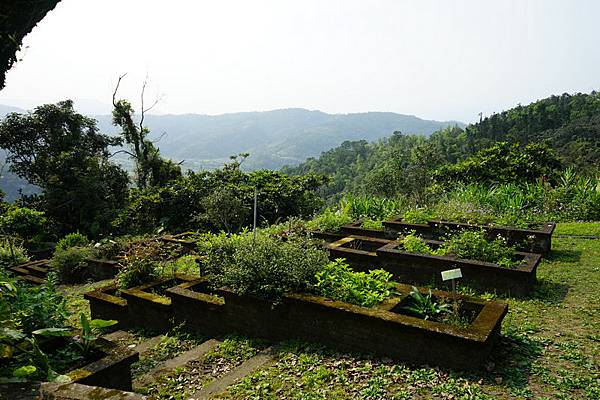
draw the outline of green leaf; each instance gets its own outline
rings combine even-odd
[[[82,329],[82,330],[84,333],[85,334],[90,332],[91,330],[91,329],[88,318],[87,317],[84,313],[80,313],[80,318]]]
[[[33,335],[37,335],[47,337],[66,337],[71,335],[71,330],[68,328],[43,328],[32,332]]]
[[[116,325],[119,321],[113,320],[94,319],[90,321],[90,326],[94,329],[101,329]]]
[[[18,378],[24,378],[31,375],[37,371],[37,368],[33,365],[27,365],[18,368],[13,371],[12,376]]]
[[[18,341],[23,339],[26,337],[23,333],[18,330],[17,330],[10,328],[0,328],[0,340],[5,340]]]

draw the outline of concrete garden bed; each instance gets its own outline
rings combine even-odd
[[[114,260],[92,259],[87,259],[86,261],[88,265],[88,272],[92,280],[97,281],[105,280],[114,278],[117,274],[119,270],[120,266],[119,262]]]
[[[349,236],[327,246],[332,259],[345,258],[349,264],[358,270],[366,270],[378,268],[382,268],[393,274],[395,279],[402,282],[423,285],[432,285],[442,288],[449,288],[451,283],[442,281],[441,272],[449,269],[460,268],[462,272],[460,283],[484,291],[502,293],[517,297],[524,297],[530,292],[537,281],[536,276],[537,268],[541,260],[541,255],[532,253],[516,252],[515,257],[523,260],[523,264],[513,267],[505,267],[492,263],[473,260],[458,259],[453,256],[439,256],[406,252],[399,248],[399,242],[387,240],[357,236]],[[438,246],[443,242],[426,240],[427,244],[434,248]]]
[[[178,276],[173,278],[166,278],[129,289],[122,290],[118,296],[118,290],[115,283],[85,294],[85,298],[89,301],[92,318],[109,319],[118,320],[118,329],[128,329],[134,327],[140,327],[159,332],[166,331],[172,327],[171,299],[165,295],[168,288],[194,279],[186,276]]]
[[[226,290],[210,291],[205,279],[178,286],[167,291],[172,299],[173,310],[177,322],[187,322],[187,327],[205,335],[216,335],[228,332],[235,332],[275,340],[298,339],[322,343],[341,350],[373,353],[386,357],[417,363],[426,363],[461,369],[477,369],[483,364],[500,332],[501,323],[507,311],[507,304],[462,296],[458,296],[463,308],[471,310],[473,316],[467,326],[460,327],[450,324],[421,319],[407,314],[402,308],[410,291],[410,286],[399,284],[396,288],[401,295],[390,299],[376,308],[365,308],[308,294],[290,294],[285,296],[280,304],[274,305],[267,301],[250,296],[240,296]],[[435,297],[450,297],[449,292],[433,291]],[[215,298],[216,293],[221,299]]]
[[[383,239],[387,238],[384,228],[380,229],[366,228],[362,227],[361,225],[363,221],[359,220],[357,221],[343,226],[340,230],[340,232],[349,235],[355,235]]]
[[[408,233],[414,230],[419,235],[429,239],[437,240],[449,233],[455,233],[466,230],[485,230],[491,239],[499,235],[505,238],[509,244],[515,246],[522,251],[542,254],[547,255],[551,250],[551,240],[555,227],[555,222],[543,223],[533,229],[526,229],[507,227],[462,223],[443,221],[430,221],[426,224],[414,224],[404,223],[400,218],[382,222],[385,228],[386,236],[391,239],[397,238],[398,234]]]
[[[70,377],[72,382],[87,385],[129,391],[132,389],[131,365],[140,359],[137,352],[131,350],[104,339],[98,339],[96,343],[99,347],[99,351],[103,354],[100,358],[80,368],[70,371],[66,375]]]

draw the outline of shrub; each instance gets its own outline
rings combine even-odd
[[[435,218],[435,213],[431,210],[427,208],[418,207],[414,207],[406,211],[402,217],[402,221],[406,223],[419,224],[424,224],[431,220]]]
[[[224,286],[239,294],[252,294],[278,303],[283,293],[306,290],[309,284],[315,281],[315,275],[327,262],[327,253],[311,240],[298,236],[289,236],[286,241],[280,241],[263,233],[259,234],[254,242],[251,233],[228,236],[220,235],[202,247],[205,257],[203,265],[205,271],[212,275],[216,286]]]
[[[318,294],[328,298],[366,307],[373,307],[379,304],[395,293],[395,285],[390,280],[392,276],[389,272],[380,269],[367,272],[354,272],[344,261],[344,259],[338,259],[327,264],[324,269],[316,273],[316,283],[313,287],[313,291]]]
[[[399,241],[399,243],[405,251],[413,253],[424,254],[433,254],[435,253],[425,241],[422,237],[416,235],[414,230],[412,233],[403,237]]]
[[[159,243],[155,241],[141,241],[131,243],[129,248],[124,258],[124,262],[117,275],[117,284],[120,289],[126,289],[150,282],[159,276],[159,269],[161,265],[161,260],[168,260],[169,255],[165,254]]]
[[[329,208],[322,213],[316,217],[312,220],[308,222],[307,227],[311,229],[314,229],[322,231],[330,231],[334,232],[338,231],[341,227],[352,222],[352,217],[342,210],[335,211]]]
[[[0,241],[0,268],[4,268],[15,265],[21,264],[29,261],[29,257],[25,249],[20,245],[15,243],[12,238],[6,238]]]
[[[47,220],[43,212],[28,208],[13,206],[8,207],[8,208],[0,217],[0,230],[11,235],[17,235],[23,239],[28,240],[41,233],[43,230]]]
[[[200,266],[197,260],[197,256],[193,255],[184,255],[184,256],[168,262],[161,266],[159,273],[160,277],[171,278],[177,275],[196,276],[200,275]]]
[[[89,278],[88,264],[87,260],[95,255],[91,248],[83,247],[70,247],[65,249],[57,250],[50,261],[50,268],[57,273],[60,281],[64,283],[78,283],[83,282]]]
[[[5,304],[2,308],[9,310],[9,316],[12,318],[11,325],[26,334],[29,334],[35,330],[42,328],[47,328],[62,327],[66,326],[69,313],[64,296],[56,289],[56,278],[54,274],[49,274],[46,283],[40,286],[34,286],[14,283],[15,291],[8,296],[0,295],[0,302]]]
[[[384,229],[383,222],[379,220],[366,219],[362,221],[361,226],[362,228],[369,229],[383,230]]]
[[[461,259],[470,259],[494,263],[502,266],[509,267],[515,266],[521,264],[521,261],[514,261],[513,258],[515,252],[515,248],[507,244],[505,238],[499,237],[493,240],[487,240],[484,231],[473,231],[467,230],[452,236],[436,251],[436,254],[442,255],[451,254]]]
[[[78,232],[68,234],[58,241],[56,247],[56,251],[60,252],[61,251],[66,250],[73,247],[83,247],[87,246],[90,242],[86,236]]]

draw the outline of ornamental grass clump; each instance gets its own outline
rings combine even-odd
[[[290,292],[305,291],[315,280],[316,273],[321,270],[328,261],[326,252],[316,243],[311,240],[301,236],[288,236],[286,241],[282,241],[263,233],[258,234],[255,241],[251,232],[237,235],[219,235],[199,248],[203,256],[202,272],[211,276],[213,284],[217,287],[225,287],[240,295],[253,295],[278,303],[284,294]]]
[[[381,303],[394,294],[395,294],[395,284],[391,281],[392,275],[386,271],[380,269],[367,272],[354,272],[343,259],[337,259],[329,263],[320,271],[316,275],[316,284],[312,287],[313,292],[333,300],[337,300],[365,307],[373,307]]]

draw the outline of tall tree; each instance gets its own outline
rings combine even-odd
[[[38,107],[34,112],[25,114],[11,113],[0,124],[0,148],[7,150],[10,170],[19,176],[42,188],[42,195],[31,198],[31,202],[38,205],[58,225],[58,229],[63,232],[79,230],[95,236],[109,229],[110,223],[116,212],[123,206],[127,196],[128,176],[120,167],[109,162],[109,147],[123,143],[120,138],[100,134],[94,120],[74,112],[72,101],[68,100],[54,104],[49,104]]]
[[[135,179],[137,187],[141,189],[151,186],[160,186],[181,176],[181,169],[179,165],[161,157],[159,149],[154,144],[148,137],[150,132],[148,128],[144,126],[145,113],[151,110],[157,104],[157,100],[149,108],[144,108],[144,98],[147,81],[145,81],[142,87],[141,100],[141,115],[139,124],[134,123],[134,111],[129,101],[123,99],[117,100],[116,97],[122,78],[126,75],[122,75],[119,79],[113,95],[113,124],[122,128],[121,134],[126,143],[130,146],[130,150],[121,150],[131,156],[134,161],[135,167]]]

